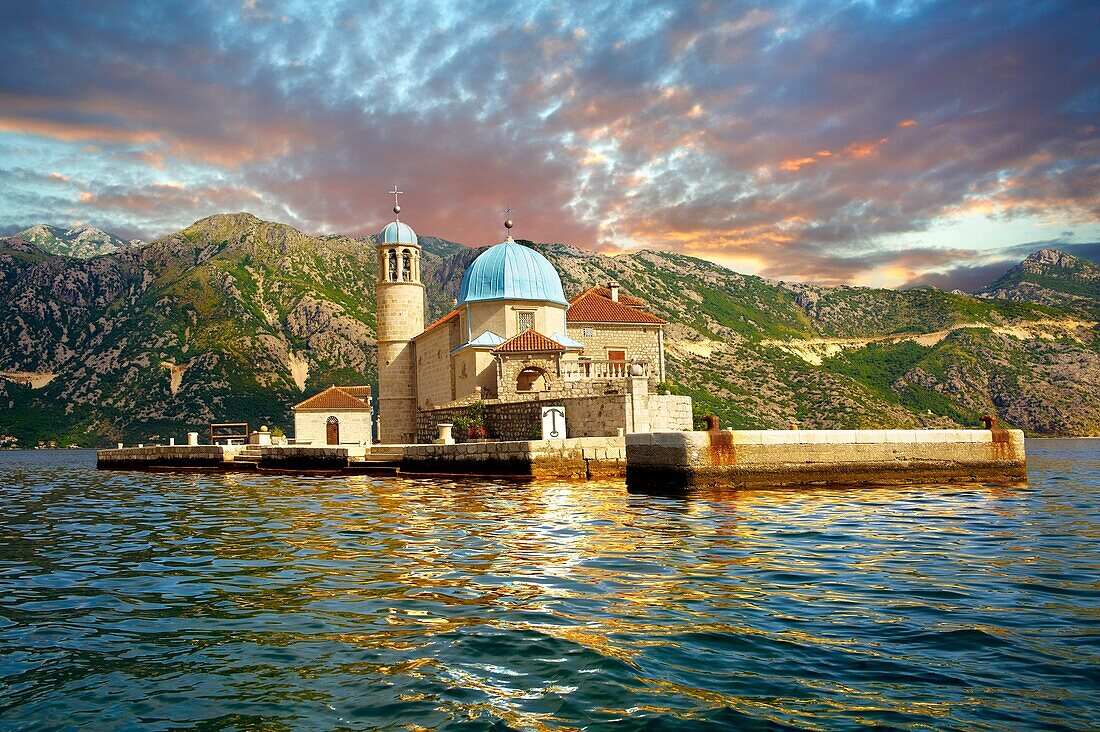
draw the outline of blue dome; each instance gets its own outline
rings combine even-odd
[[[381,244],[392,244],[390,243],[418,245],[418,240],[416,234],[408,225],[401,222],[396,221],[390,223],[381,230],[377,237],[377,242]]]
[[[516,243],[509,237],[505,242],[491,247],[476,258],[466,271],[460,285],[459,304],[498,300],[528,300],[550,302],[568,305],[558,273],[546,258],[534,250]]]

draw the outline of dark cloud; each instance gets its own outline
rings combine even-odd
[[[0,66],[0,140],[21,140],[18,146],[0,145],[0,174],[49,162],[58,173],[84,182],[66,187],[13,179],[16,192],[0,197],[0,225],[29,220],[87,219],[102,227],[159,235],[217,210],[244,208],[306,229],[362,233],[380,227],[388,209],[383,191],[397,181],[407,192],[407,217],[419,230],[478,245],[500,238],[500,209],[512,205],[524,237],[612,249],[620,245],[660,247],[727,261],[752,259],[767,276],[842,282],[883,269],[896,281],[914,281],[929,272],[982,271],[989,259],[953,246],[897,249],[890,237],[921,232],[946,219],[973,214],[993,216],[1007,227],[1030,216],[1093,229],[1100,223],[1099,46],[1100,4],[1071,2],[871,3],[684,3],[650,0],[541,6],[490,0],[472,11],[457,3],[307,2],[247,0],[232,6],[171,0],[7,4],[1,10],[6,62]]]
[[[1001,276],[1019,262],[1010,260],[1001,260],[990,263],[972,266],[963,266],[940,272],[932,272],[923,274],[905,283],[901,289],[907,289],[924,286],[933,286],[947,291],[960,290],[967,293],[975,293]]]
[[[1080,258],[1100,263],[1100,242],[1088,243],[1067,243],[1056,240],[1031,242],[996,250],[994,261],[971,265],[963,265],[940,271],[925,272],[902,285],[902,289],[924,286],[933,286],[946,290],[959,290],[969,293],[977,292],[997,279],[1029,255],[1039,250],[1048,248],[1057,249]]]

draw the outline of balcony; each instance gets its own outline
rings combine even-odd
[[[650,373],[650,365],[648,361],[640,360],[605,360],[593,359],[591,360],[567,361],[561,362],[561,378],[566,381],[603,380],[625,378],[631,374],[631,367],[635,365],[640,366],[642,371],[640,375],[648,377]]]

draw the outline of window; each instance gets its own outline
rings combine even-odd
[[[388,256],[389,268],[389,281],[398,281],[398,259],[396,250],[391,249]]]
[[[518,329],[520,333],[534,327],[534,311],[519,311],[517,314]]]
[[[582,336],[586,338],[590,338],[595,337],[596,333],[595,328],[582,328]]]

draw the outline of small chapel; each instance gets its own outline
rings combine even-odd
[[[528,439],[537,418],[536,406],[549,402],[566,407],[573,436],[614,436],[619,430],[691,429],[690,399],[655,393],[657,385],[665,380],[664,329],[668,322],[648,311],[644,300],[625,293],[616,282],[588,288],[568,299],[555,267],[539,252],[512,239],[512,220],[505,221],[506,238],[480,254],[465,271],[453,311],[425,325],[425,296],[420,267],[421,249],[416,233],[401,218],[395,195],[394,218],[377,236],[376,316],[378,353],[378,439],[383,443],[408,444],[429,439],[438,423],[446,422],[465,406],[480,401],[488,410],[500,439]]]

